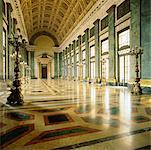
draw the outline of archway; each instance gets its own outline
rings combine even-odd
[[[45,31],[41,31],[36,33],[30,38],[29,43],[31,44],[29,45],[34,45],[35,40],[39,37],[45,35],[43,36],[48,36],[49,38],[53,40],[55,48],[56,47],[60,46],[59,45],[59,43],[56,37],[50,33]]]
[[[49,37],[45,35],[40,35],[42,36],[37,37],[34,42],[33,44],[35,45],[34,55],[34,59],[35,65],[34,64],[35,68],[34,66],[35,72],[35,77],[38,78],[46,78],[50,79],[50,78],[54,77],[54,52],[53,48],[55,44],[53,40]]]

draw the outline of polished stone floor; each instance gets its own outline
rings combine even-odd
[[[61,80],[31,80],[30,84],[23,89],[25,105],[18,107],[10,107],[9,105],[5,105],[7,95],[5,94],[0,96],[0,149],[9,150],[66,150],[70,149],[89,150],[130,150],[141,149],[147,150],[151,149],[151,133],[150,135],[151,127],[151,94],[135,95],[131,95],[131,94],[126,87],[117,87],[101,86],[98,84],[91,84],[80,82]]]

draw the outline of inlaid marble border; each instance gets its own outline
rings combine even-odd
[[[0,149],[2,149],[8,145],[13,143],[14,142],[18,140],[24,136],[28,134],[34,130],[35,128],[34,129],[34,124],[24,124],[26,125],[17,126],[8,130],[5,132],[0,133],[0,139],[2,140],[3,135],[5,138],[9,138],[7,139],[6,140],[3,145],[1,142],[0,147]],[[21,128],[25,128],[23,127],[28,127],[28,130],[22,133],[18,133],[20,134],[15,137],[14,135],[13,138],[8,136],[7,134],[10,134],[8,133],[15,132],[13,131]]]
[[[134,135],[142,133],[151,131],[151,127],[146,127],[148,128],[145,128],[138,130],[128,132],[115,135],[103,138],[98,138],[100,139],[93,140],[86,142],[79,143],[67,146],[56,148],[51,150],[66,150],[66,149],[68,150],[82,147],[87,146],[93,145],[96,144],[105,142],[109,141],[114,140],[128,136]]]
[[[27,143],[26,142],[25,146],[35,144],[49,141],[56,140],[64,138],[68,138],[70,137],[84,135],[90,133],[98,132],[102,131],[97,129],[81,126],[72,126],[74,127],[70,127],[59,129],[51,130],[42,132],[42,133]],[[43,137],[47,136],[48,134],[52,134],[54,133],[56,134],[58,132],[63,132],[65,131],[77,129],[78,128],[83,130],[85,130],[81,132],[77,132],[71,133],[70,132],[67,134],[60,135],[44,138],[42,137],[45,136]]]

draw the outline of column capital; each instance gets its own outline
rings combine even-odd
[[[6,2],[6,4],[9,8],[12,13],[13,9],[12,6],[10,2]]]
[[[89,31],[89,28],[88,28],[84,31],[85,33]]]
[[[13,21],[16,25],[17,23],[17,19],[15,18],[13,18]]]
[[[109,13],[115,9],[116,5],[112,5],[106,12]]]
[[[81,44],[82,38],[82,36],[80,34],[78,37],[78,44]]]
[[[78,39],[82,37],[80,34],[78,37]]]
[[[72,44],[69,44],[69,49],[72,49]]]
[[[101,19],[98,19],[92,23],[95,25],[98,24],[100,20]]]

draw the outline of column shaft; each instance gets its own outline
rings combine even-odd
[[[115,85],[116,83],[116,64],[115,55],[116,57],[115,48],[115,5],[111,6],[107,11],[108,15],[108,19],[109,35],[109,82],[111,85]]]
[[[34,51],[31,51],[31,77],[34,78],[35,76],[35,71],[34,58]]]
[[[140,8],[141,12],[141,46],[144,50],[144,52],[142,56],[142,61],[141,72],[141,76],[142,74],[141,78],[145,79],[149,79],[151,84],[151,68],[149,72],[148,68],[149,69],[151,65],[151,1],[147,0],[142,0],[141,3],[141,10]]]
[[[63,76],[62,75],[62,63],[63,65],[62,57],[62,53],[63,52],[59,53],[59,77]]]
[[[0,63],[1,61],[0,66],[0,79],[3,79],[3,34],[2,36],[3,32],[3,21],[2,8],[2,0],[0,0]]]
[[[96,82],[99,82],[100,80],[100,49],[99,34],[99,24],[100,20],[98,19],[94,22],[95,28],[95,74]]]
[[[86,29],[85,32],[85,43],[86,57],[86,78],[89,82],[90,74],[90,54],[89,41],[89,29]]]
[[[62,74],[63,80],[65,77],[65,51],[63,49],[62,56],[62,60],[63,64],[62,69],[63,69]]]
[[[58,66],[57,55],[57,53],[54,53],[54,78],[57,78],[58,76],[58,68],[57,70]]]
[[[10,57],[11,53],[12,55],[12,50],[10,45],[8,43],[8,77],[9,79],[13,79],[13,75],[12,66],[13,65],[11,60]],[[11,23],[12,25],[11,20],[11,16],[12,8],[10,3],[7,3],[8,12],[7,10],[8,14],[7,13],[8,18],[8,37],[12,36],[11,35]]]
[[[73,53],[74,61],[74,79],[75,81],[77,76],[77,72],[76,59],[76,43],[77,42],[73,41],[73,51],[74,55]]]
[[[69,68],[69,77],[71,80],[72,76],[72,57],[71,53],[72,49],[72,45],[70,44],[69,44],[68,51],[70,61]]]
[[[82,80],[82,68],[83,70],[82,61],[82,55],[81,42],[82,42],[81,38],[82,38],[80,34],[78,37],[78,41],[79,55],[79,79]]]
[[[66,57],[66,78],[68,78],[68,59],[67,54],[68,54],[67,50],[67,46],[65,51]]]
[[[135,47],[136,46],[138,46],[139,48],[140,44],[140,0],[130,0],[131,16],[131,25],[130,40],[130,47],[131,49]],[[135,56],[130,56],[130,70],[131,68],[130,75],[130,79],[132,83],[135,79]]]

